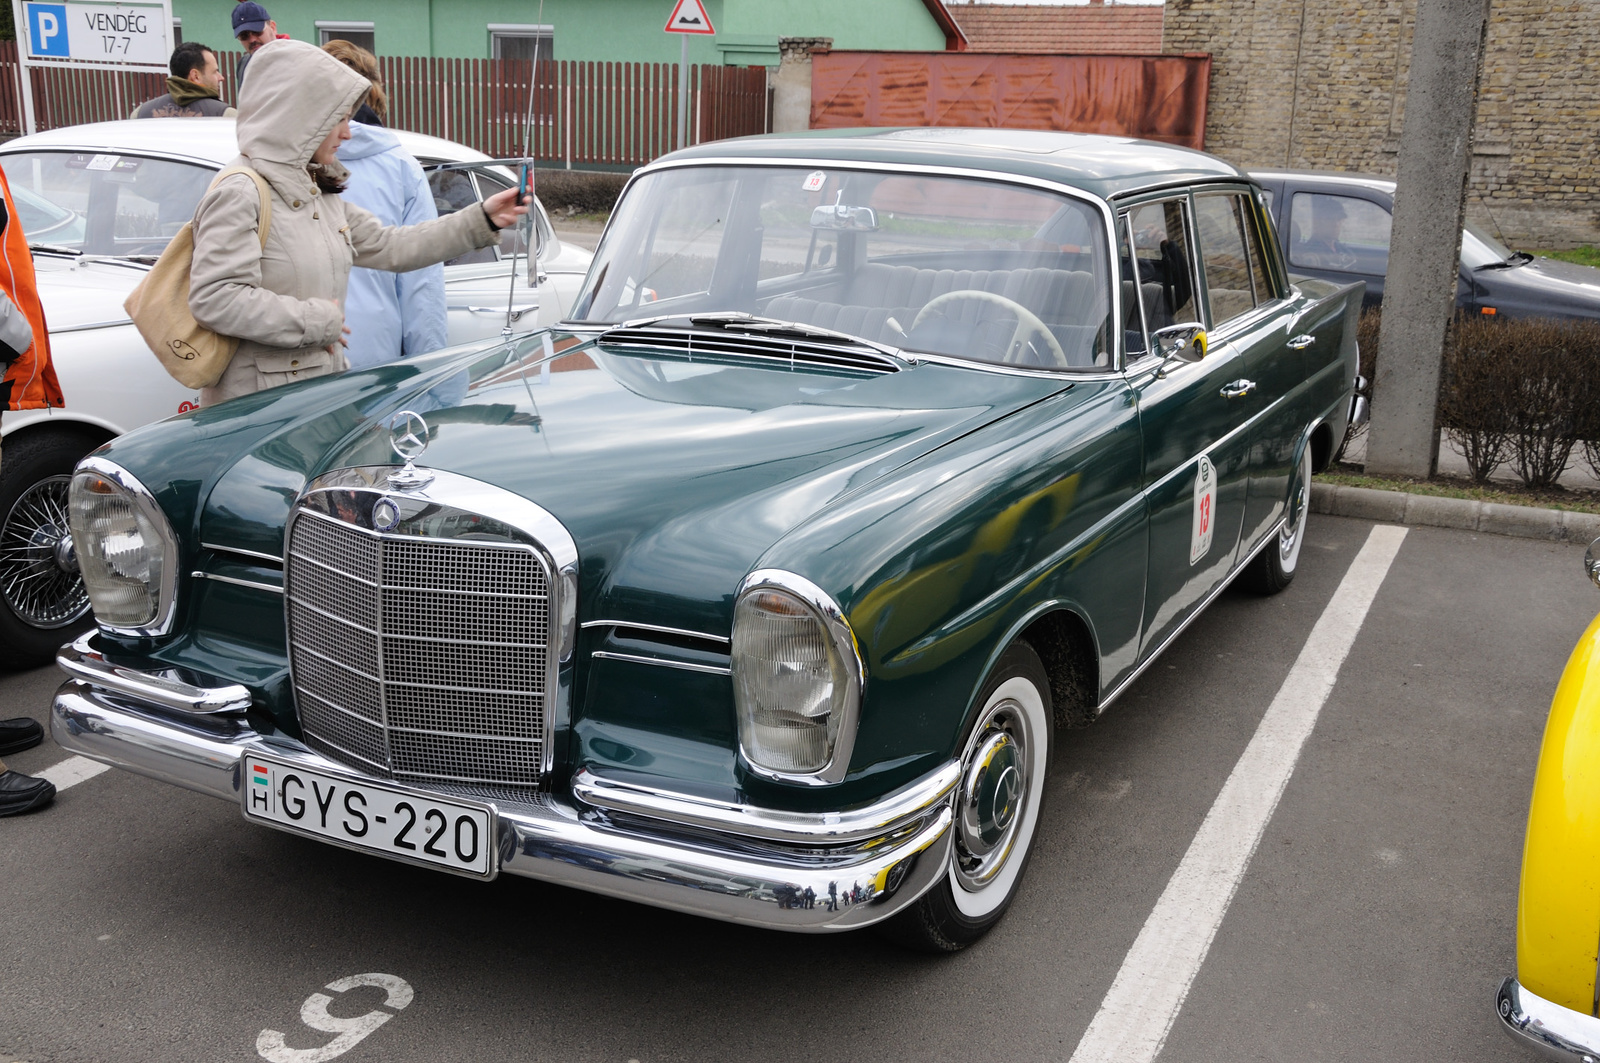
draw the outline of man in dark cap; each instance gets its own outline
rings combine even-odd
[[[246,53],[239,61],[236,76],[236,88],[242,84],[249,61],[255,52],[264,45],[275,39],[287,39],[288,35],[278,33],[276,25],[263,5],[250,0],[240,0],[232,11],[232,27],[235,38],[240,42]]]
[[[133,112],[131,118],[172,117],[202,117],[231,116],[236,112],[221,101],[222,75],[214,52],[200,42],[188,41],[175,48],[169,62],[168,93],[147,102]]]

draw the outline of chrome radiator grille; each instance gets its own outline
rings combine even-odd
[[[542,558],[530,547],[510,543],[425,538],[378,533],[304,509],[293,523],[286,561],[286,602],[294,688],[305,741],[326,756],[378,777],[488,796],[526,797],[540,785],[547,735],[551,579]]]

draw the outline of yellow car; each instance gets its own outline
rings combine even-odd
[[[1600,956],[1600,862],[1593,855],[1600,852],[1600,616],[1595,617],[1570,657],[1553,700],[1545,731],[1531,802],[1522,867],[1517,926],[1517,975],[1505,979],[1497,993],[1497,1010],[1508,1033],[1550,1058],[1591,1063],[1600,1059],[1600,984],[1596,981]],[[1589,546],[1584,563],[1591,578],[1600,586],[1600,538]]]

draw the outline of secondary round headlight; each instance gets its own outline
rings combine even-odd
[[[806,776],[806,781],[833,782],[844,776],[852,747],[861,687],[861,666],[850,627],[831,600],[815,586],[791,573],[757,572],[747,579],[735,607],[731,652],[735,699],[741,746],[746,760],[759,771],[780,776]]]
[[[81,574],[98,622],[110,630],[141,635],[162,634],[170,624],[176,588],[176,544],[169,523],[151,495],[135,477],[106,460],[90,458],[74,474],[69,491],[69,517]]]

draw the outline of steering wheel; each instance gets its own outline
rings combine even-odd
[[[926,303],[917,315],[912,325],[913,330],[937,310],[950,303],[963,300],[971,300],[990,303],[1006,310],[1017,318],[1017,325],[1007,342],[1002,361],[1015,364],[1023,348],[1020,341],[1031,335],[1036,335],[1043,339],[1058,367],[1068,367],[1070,363],[1063,349],[1049,328],[1034,314],[1025,307],[1002,295],[982,290],[967,289],[948,292],[938,296]]]

